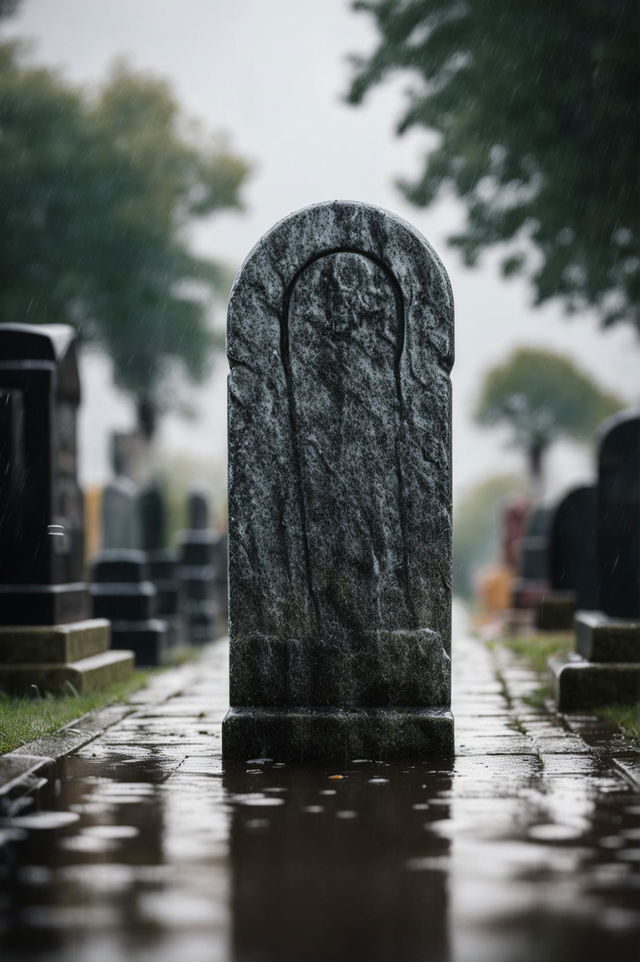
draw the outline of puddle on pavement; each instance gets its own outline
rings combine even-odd
[[[259,758],[221,770],[217,758],[193,756],[182,762],[144,752],[135,756],[114,746],[97,757],[75,756],[63,761],[55,797],[0,824],[0,958],[54,962],[270,960],[281,962],[415,962],[429,960],[476,962],[600,961],[607,952],[637,962],[640,936],[640,801],[622,781],[561,771],[543,779],[536,758],[458,758],[452,770],[424,763],[384,765],[360,758],[344,769],[298,768]]]

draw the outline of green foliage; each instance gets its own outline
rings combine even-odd
[[[504,242],[510,244],[503,265],[505,275],[524,271],[531,280],[538,303],[559,296],[571,312],[587,304],[596,308],[604,325],[626,319],[640,328],[640,181],[637,164],[640,148],[640,20],[635,0],[565,0],[561,3],[537,0],[504,3],[499,0],[358,0],[352,6],[373,16],[379,35],[378,46],[367,60],[355,59],[356,70],[349,94],[350,102],[359,103],[367,91],[395,70],[409,71],[416,81],[407,93],[407,106],[398,126],[399,134],[416,125],[437,132],[438,140],[416,181],[399,184],[410,201],[424,207],[449,188],[466,202],[467,222],[464,231],[449,239],[472,265],[485,247]]]
[[[468,600],[473,597],[473,577],[482,565],[499,559],[499,547],[498,543],[500,526],[499,515],[501,503],[508,495],[522,492],[523,481],[511,475],[500,475],[486,479],[472,488],[464,495],[454,501],[453,535],[453,593]]]
[[[228,269],[193,254],[186,241],[186,229],[192,220],[240,206],[239,191],[248,174],[249,167],[221,139],[214,140],[186,121],[166,83],[116,63],[106,85],[89,98],[62,81],[54,72],[23,65],[17,45],[0,45],[0,228],[3,238],[3,256],[0,266],[0,321],[73,323],[83,339],[101,346],[113,359],[116,384],[154,406],[173,400],[166,387],[177,368],[193,380],[203,379],[215,340],[206,323],[212,296],[228,284]]]
[[[611,706],[603,708],[597,710],[597,713],[610,723],[622,729],[625,734],[630,736],[636,747],[640,747],[640,702],[633,706]]]
[[[575,639],[572,632],[564,633],[508,637],[500,638],[497,643],[506,647],[528,661],[535,670],[542,673],[547,671],[547,663],[549,658],[554,655],[566,655],[575,648]]]
[[[583,371],[566,358],[548,351],[532,348],[519,348],[504,363],[489,370],[485,376],[475,414],[476,421],[482,425],[491,426],[503,423],[511,429],[512,445],[528,453],[533,473],[541,469],[542,457],[550,445],[559,438],[566,437],[578,441],[589,441],[600,423],[607,417],[625,405],[623,399],[602,389]]]

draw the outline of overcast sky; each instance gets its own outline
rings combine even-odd
[[[538,344],[569,354],[608,386],[640,403],[640,354],[636,337],[625,327],[602,333],[591,317],[567,319],[557,304],[533,311],[525,282],[501,280],[492,255],[473,271],[464,268],[444,239],[461,224],[461,209],[453,199],[425,211],[410,207],[393,187],[393,178],[416,171],[425,146],[424,132],[397,139],[393,129],[409,79],[401,77],[370,95],[363,106],[352,109],[341,100],[349,78],[348,55],[370,51],[376,38],[367,16],[352,13],[348,0],[24,0],[19,13],[3,24],[1,35],[33,38],[32,60],[60,67],[66,78],[85,85],[102,82],[114,57],[125,55],[134,67],[151,70],[168,78],[184,108],[214,130],[228,131],[234,149],[256,165],[246,192],[247,212],[217,217],[194,233],[194,242],[201,251],[239,265],[250,248],[273,223],[297,208],[322,200],[350,197],[386,207],[412,222],[437,248],[451,277],[456,305],[456,365],[454,369],[454,484],[458,489],[495,472],[519,467],[519,457],[506,451],[500,437],[473,427],[470,414],[482,372],[521,344]],[[81,433],[83,477],[88,481],[103,481],[107,472],[106,438],[110,429],[131,425],[131,407],[110,389],[108,366],[94,362],[85,366],[85,404]],[[190,423],[171,417],[162,429],[162,446],[169,452],[191,452],[222,459],[225,452],[225,373],[222,361],[210,383],[197,394],[198,422]],[[589,475],[590,456],[565,446],[556,452],[550,466],[550,490]]]

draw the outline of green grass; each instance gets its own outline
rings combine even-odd
[[[624,731],[636,744],[640,745],[640,704],[632,706],[611,706],[600,709],[596,712],[610,723],[616,725]]]
[[[96,711],[112,703],[124,700],[147,683],[149,673],[138,671],[125,680],[116,683],[102,691],[84,694],[46,695],[40,698],[7,695],[0,693],[0,754],[11,751],[25,743],[56,731],[88,712]]]
[[[489,643],[491,647],[502,645],[522,657],[542,676],[540,686],[522,700],[534,709],[544,709],[546,700],[552,697],[552,688],[550,683],[543,680],[547,670],[547,659],[554,654],[564,655],[575,650],[575,639],[572,633],[559,633],[530,636],[498,638]],[[640,746],[640,704],[633,706],[610,706],[594,709],[594,713],[613,725],[618,727],[636,743]]]
[[[102,691],[80,694],[73,691],[63,695],[48,694],[40,698],[7,695],[0,692],[0,754],[6,753],[28,742],[56,731],[87,713],[97,711],[110,704],[122,701],[145,685],[152,674],[164,668],[135,672],[128,678]],[[197,646],[181,646],[171,655],[168,667],[177,667],[197,657],[203,650]]]
[[[566,654],[575,648],[575,639],[571,633],[559,633],[530,636],[516,636],[497,639],[496,643],[508,648],[526,659],[537,672],[544,672],[547,668],[547,659],[554,654]]]

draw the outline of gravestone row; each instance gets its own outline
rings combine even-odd
[[[552,549],[558,584],[571,583],[578,607],[575,617],[576,651],[568,660],[552,659],[550,665],[555,684],[557,703],[561,710],[587,709],[615,703],[632,704],[640,702],[640,411],[627,411],[613,417],[602,426],[598,450],[598,475],[596,489],[576,489],[557,509],[556,537]]]

